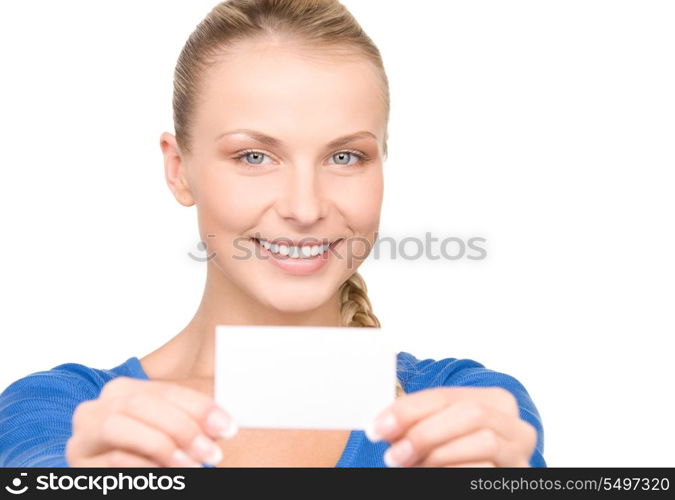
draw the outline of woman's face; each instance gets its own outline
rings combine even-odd
[[[208,246],[210,273],[217,269],[234,285],[265,306],[289,313],[313,310],[334,296],[338,288],[357,268],[371,250],[378,227],[383,194],[383,145],[387,128],[381,83],[372,64],[363,57],[338,57],[261,41],[242,45],[207,70],[202,81],[191,131],[191,154],[183,157],[175,169],[167,159],[167,181],[179,201],[185,205],[197,204],[200,237]],[[164,134],[161,141],[166,156],[171,154],[172,135]],[[318,244],[332,244],[324,253]]]

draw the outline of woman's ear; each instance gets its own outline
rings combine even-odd
[[[160,145],[164,158],[165,179],[176,200],[181,204],[187,207],[194,205],[194,199],[191,192],[189,183],[187,179],[185,170],[186,166],[174,135],[164,131],[160,138]]]

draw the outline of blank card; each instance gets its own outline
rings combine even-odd
[[[243,326],[218,325],[215,334],[215,401],[230,414],[241,428],[365,429],[380,412],[395,399],[396,375],[396,351],[381,328],[348,327]]]

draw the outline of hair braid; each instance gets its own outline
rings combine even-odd
[[[341,289],[341,310],[342,322],[344,326],[356,327],[360,326],[365,327],[380,327],[380,322],[373,312],[371,304],[367,294],[367,288],[365,282],[360,274],[356,272],[344,283]]]

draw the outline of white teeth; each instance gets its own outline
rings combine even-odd
[[[296,259],[301,258],[310,258],[326,252],[329,248],[331,244],[321,245],[302,246],[300,247],[291,245],[291,246],[284,244],[272,244],[265,240],[258,239],[257,241],[266,249],[273,253]]]

